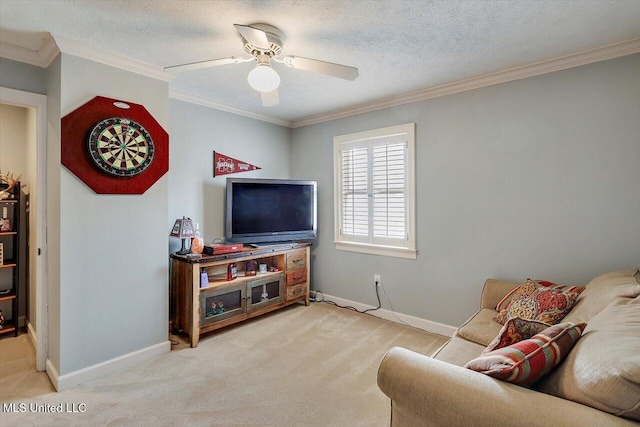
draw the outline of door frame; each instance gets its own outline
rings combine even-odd
[[[45,95],[22,91],[4,87],[0,87],[0,103],[21,107],[34,109],[36,113],[36,173],[35,200],[30,201],[34,205],[36,218],[36,248],[31,247],[28,255],[31,263],[35,261],[36,269],[36,280],[35,287],[36,295],[35,310],[37,323],[35,333],[36,361],[36,370],[45,372],[48,346],[48,315],[47,298],[48,298],[46,220],[46,178],[47,146],[46,141],[47,119],[46,111],[47,99]]]

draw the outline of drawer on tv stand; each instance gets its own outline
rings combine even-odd
[[[307,282],[292,286],[287,286],[286,291],[286,299],[289,300],[295,299],[302,296],[306,295],[307,289]]]
[[[299,269],[306,268],[306,257],[307,251],[304,249],[295,250],[291,251],[286,254],[286,270],[295,270]]]
[[[290,286],[305,282],[307,281],[307,269],[306,268],[292,271],[288,271],[286,277],[286,282],[287,286]]]

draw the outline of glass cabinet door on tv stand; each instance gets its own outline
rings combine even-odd
[[[253,312],[280,302],[284,300],[284,276],[282,272],[263,278],[258,277],[254,280],[247,282],[247,312]]]
[[[202,327],[246,312],[246,286],[239,284],[235,286],[218,289],[207,290],[200,293],[200,326]]]

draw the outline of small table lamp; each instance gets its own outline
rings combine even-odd
[[[181,250],[175,253],[179,255],[184,255],[190,253],[190,250],[185,248],[185,240],[189,238],[195,237],[195,233],[192,221],[191,219],[184,217],[181,219],[177,219],[169,236],[182,239],[182,243]]]

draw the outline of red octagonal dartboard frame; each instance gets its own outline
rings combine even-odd
[[[98,194],[142,194],[147,190],[168,171],[169,159],[168,134],[147,110],[144,106],[126,101],[97,96],[61,119],[61,162],[64,166]],[[94,163],[90,156],[88,148],[88,138],[92,128],[99,122],[110,117],[123,117],[139,123],[150,133],[155,149],[153,160],[146,170],[137,175],[124,177],[114,176],[100,170]]]

